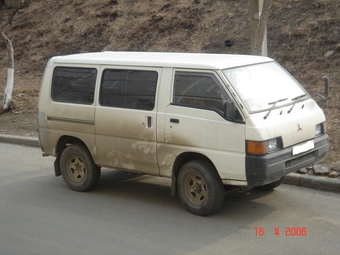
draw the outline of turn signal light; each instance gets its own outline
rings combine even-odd
[[[267,154],[267,143],[264,141],[247,141],[247,153],[253,155],[262,155]]]

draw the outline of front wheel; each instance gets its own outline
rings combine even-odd
[[[209,162],[201,160],[195,160],[187,163],[182,167],[179,173],[177,187],[180,199],[184,207],[191,213],[202,216],[216,212],[222,205],[224,198],[224,188],[220,178],[214,166]]]
[[[72,144],[64,149],[61,155],[60,160],[60,169],[64,180],[69,187],[74,190],[79,191],[85,191],[89,190],[95,186],[98,182],[100,177],[100,168],[94,164],[91,154],[88,151],[83,145],[79,144]]]

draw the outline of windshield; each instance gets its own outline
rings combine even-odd
[[[290,104],[294,104],[298,100],[303,100],[309,97],[307,93],[284,69],[275,62],[268,62],[259,64],[235,68],[223,70],[223,72],[238,94],[243,101],[247,110],[251,113],[259,112],[268,110]]]

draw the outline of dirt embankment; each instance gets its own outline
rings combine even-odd
[[[14,17],[12,26],[5,29],[6,35],[12,40],[15,58],[15,82],[13,96],[15,107],[12,112],[0,115],[0,133],[35,135],[39,90],[44,67],[48,59],[55,55],[106,50],[194,52],[249,54],[250,50],[248,0],[235,1],[191,0],[173,1],[157,0],[143,1],[121,0],[73,0],[68,2],[53,0],[36,0],[28,7]],[[294,75],[299,82],[305,87],[323,109],[326,115],[331,143],[331,148],[325,160],[326,165],[340,160],[340,73],[340,2],[336,0],[278,0],[273,2],[268,24],[268,48],[269,56],[275,59]],[[4,43],[0,41],[0,99],[6,83],[7,63],[7,55]],[[316,93],[323,93],[323,82],[321,78],[325,75],[329,77],[331,86],[330,95],[326,100],[321,100],[316,97]],[[6,19],[11,11],[0,2],[0,23]],[[225,47],[225,40],[232,40],[236,43],[231,47]]]

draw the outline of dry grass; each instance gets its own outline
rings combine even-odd
[[[89,1],[75,0],[66,2],[55,0],[35,0],[27,9],[15,16],[13,25],[5,31],[8,37],[12,40],[15,54],[15,86],[13,96],[16,106],[15,113],[0,115],[0,129],[4,132],[21,132],[32,133],[36,123],[37,105],[40,83],[46,62],[51,56],[72,53],[109,50],[199,52],[250,54],[248,0],[217,1],[213,0],[152,0],[147,1],[125,0],[93,0]],[[268,48],[269,56],[275,59],[296,77],[316,100],[323,109],[327,117],[332,148],[326,157],[326,163],[340,161],[340,139],[339,128],[340,110],[339,106],[340,92],[340,2],[336,0],[278,0],[273,2],[268,25]],[[3,92],[2,88],[6,81],[6,52],[4,44],[0,41],[0,99]],[[314,94],[323,92],[323,83],[322,78],[325,74],[330,78],[331,94],[325,102],[316,98]],[[10,12],[0,5],[0,20]],[[229,39],[236,42],[231,48],[225,47],[224,41]],[[330,57],[324,57],[328,51],[334,51]]]

